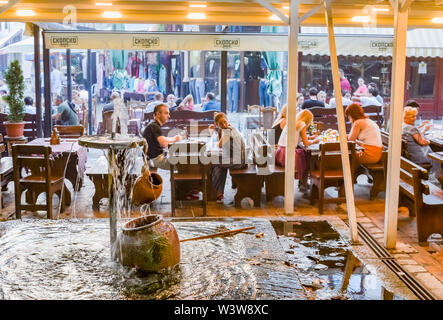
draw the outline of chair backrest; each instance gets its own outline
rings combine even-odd
[[[320,144],[320,172],[322,177],[324,177],[324,171],[329,170],[342,170],[341,152],[340,143],[338,142],[329,142]],[[348,144],[348,148],[350,163],[351,168],[355,168],[355,164],[357,160],[355,149],[355,142],[349,141]],[[352,169],[351,172],[353,174]]]
[[[318,123],[322,123],[322,126],[324,130],[329,129],[338,129],[337,119],[336,114],[336,109],[334,108],[330,108],[314,107],[309,109],[309,111],[313,114],[313,118],[314,122]]]
[[[371,120],[375,121],[380,128],[382,127],[383,123],[383,111],[381,106],[369,105],[368,106],[362,107],[364,111],[364,112]]]
[[[27,136],[29,141],[35,139],[37,136],[36,118],[36,114],[32,114],[26,113],[23,119],[24,123],[25,122],[24,131],[24,135],[26,138]]]
[[[0,132],[0,160],[2,156],[3,151],[4,152],[6,148],[5,149],[5,144],[3,143],[4,141],[3,136]]]
[[[259,119],[259,126],[265,130],[271,129],[274,121],[277,115],[277,109],[274,107],[267,108],[263,107],[260,108]]]
[[[76,138],[84,135],[84,127],[81,125],[55,125],[54,127],[58,132],[61,138],[62,137],[69,137]]]
[[[172,112],[170,116],[170,119],[177,120],[189,120],[193,119],[197,120],[210,119],[214,119],[215,110],[203,111],[180,110],[179,110]]]
[[[388,147],[389,143],[389,135],[386,131],[380,130],[381,135],[382,143],[384,147]]]
[[[144,112],[143,122],[144,121],[149,121],[154,119],[154,112]]]
[[[257,116],[260,112],[260,110],[261,106],[257,105],[248,105],[248,114],[257,114]]]
[[[7,114],[3,113],[0,113],[0,133],[4,136],[6,136],[6,131],[5,127],[3,123],[6,121],[7,121]]]
[[[112,133],[112,120],[113,110],[109,110],[111,111],[102,112],[103,129],[103,133],[108,133],[108,134]]]
[[[415,212],[420,212],[423,205],[423,194],[428,195],[430,194],[429,186],[422,180],[428,180],[429,176],[427,170],[403,157],[401,157],[400,178],[400,189],[407,193],[414,200],[414,204]]]
[[[17,184],[20,178],[20,174],[23,168],[31,169],[33,175],[37,175],[41,177],[45,177],[47,184],[50,181],[51,173],[50,157],[52,150],[50,146],[37,145],[23,144],[13,144],[12,147],[13,167],[14,171],[14,179]]]

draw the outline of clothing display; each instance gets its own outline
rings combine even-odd
[[[165,96],[166,94],[166,82],[167,74],[166,67],[163,65],[161,65],[159,72],[159,88],[160,92],[162,92]]]
[[[269,94],[267,92],[268,88],[267,81],[264,79],[260,79],[259,86],[259,92],[260,106],[264,106],[266,107],[270,106],[271,102],[271,98]]]
[[[205,93],[205,84],[203,79],[201,78],[197,78],[195,81],[195,95],[194,100],[196,104],[201,104],[202,102],[202,98],[204,97]]]
[[[237,79],[229,79],[227,85],[227,103],[228,111],[231,112],[237,112],[238,107],[239,95],[239,87],[240,81]]]

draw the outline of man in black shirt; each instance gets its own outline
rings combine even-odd
[[[162,135],[161,126],[163,125],[169,120],[170,116],[168,107],[164,104],[160,104],[155,107],[154,112],[154,121],[147,126],[143,132],[143,136],[146,140],[148,145],[148,150],[147,155],[151,165],[154,167],[169,170],[170,166],[168,159],[163,152],[163,148],[168,147],[168,144],[179,141],[181,137],[177,135],[173,137],[166,137]]]
[[[309,93],[310,98],[304,101],[302,105],[302,109],[309,109],[313,107],[321,107],[325,108],[325,104],[321,101],[318,101],[317,98],[318,91],[315,87],[311,87],[313,88],[310,88]]]

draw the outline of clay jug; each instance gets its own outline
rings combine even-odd
[[[180,260],[180,242],[175,228],[172,223],[165,221],[161,215],[148,215],[131,220],[123,226],[122,231],[119,235],[116,247],[115,258],[125,266],[138,269],[137,270],[148,272],[156,272],[166,268],[175,266]]]
[[[135,205],[140,206],[144,204],[148,204],[152,202],[157,199],[161,195],[162,189],[162,180],[161,176],[156,173],[151,173],[148,169],[144,169],[142,176],[138,177],[134,184],[132,196],[132,201]]]

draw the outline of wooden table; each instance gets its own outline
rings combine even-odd
[[[435,152],[433,153],[429,153],[428,156],[430,158],[439,162],[440,162],[443,171],[443,152]],[[438,179],[441,185],[441,186],[443,190],[443,172]]]
[[[78,145],[77,139],[61,139],[61,143],[57,145],[50,145],[49,138],[39,138],[27,143],[34,145],[40,145],[51,146],[52,151],[55,156],[54,171],[59,172],[63,175],[66,166],[65,178],[71,182],[75,191],[77,191],[81,188],[83,184],[87,158],[87,148]],[[77,186],[77,179],[79,179],[79,182]]]
[[[431,149],[435,152],[443,151],[443,129],[436,125],[433,129],[426,132],[425,135],[426,139],[430,140],[430,145]]]

